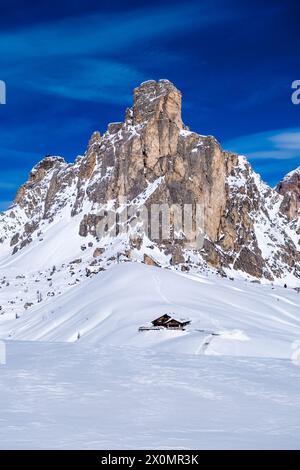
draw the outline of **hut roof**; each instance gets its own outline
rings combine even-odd
[[[190,323],[191,321],[190,319],[186,318],[181,318],[173,316],[168,320],[168,322],[172,320],[176,321],[177,322],[182,324],[186,323]]]
[[[166,313],[153,320],[152,323],[161,320],[165,320],[165,322],[168,322],[173,320],[181,324],[186,324],[191,322],[191,320],[187,318],[181,318],[171,313]]]

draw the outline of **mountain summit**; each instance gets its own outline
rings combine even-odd
[[[299,171],[290,174],[274,190],[264,183],[251,167],[246,158],[222,149],[214,137],[200,135],[189,130],[181,120],[181,94],[174,85],[167,80],[151,81],[143,83],[134,90],[133,107],[126,110],[124,122],[110,123],[103,136],[97,131],[93,133],[84,156],[77,157],[73,164],[66,163],[63,158],[48,156],[33,168],[26,183],[18,191],[13,206],[0,216],[0,243],[1,265],[6,266],[16,274],[28,269],[33,273],[42,272],[47,278],[54,266],[67,281],[63,284],[71,285],[117,262],[124,261],[139,261],[184,271],[212,269],[223,275],[240,276],[296,285],[300,284],[299,221]],[[109,214],[121,218],[122,210],[131,208],[148,209],[147,218],[151,221],[152,211],[159,206],[168,207],[198,206],[202,208],[201,220],[204,243],[199,247],[191,244],[184,229],[176,231],[173,212],[170,221],[170,238],[152,237],[150,231],[140,229],[138,212],[129,214],[114,232],[106,229],[100,237],[97,228]],[[197,219],[193,208],[191,225],[195,226]]]

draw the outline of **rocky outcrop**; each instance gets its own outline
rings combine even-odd
[[[300,166],[297,169],[289,173],[280,181],[276,187],[277,192],[285,197],[284,198],[280,207],[281,212],[287,216],[289,220],[291,220],[297,217],[300,207]]]
[[[154,261],[153,258],[146,254],[144,254],[143,262],[148,265],[151,266],[159,266],[159,264]]]
[[[103,248],[96,248],[93,253],[93,257],[96,258],[102,255],[105,251]]]
[[[279,193],[284,195],[288,192],[290,192],[294,193],[299,201],[300,201],[300,167],[298,167],[298,168],[292,171],[285,176],[278,184],[276,188],[276,189]]]

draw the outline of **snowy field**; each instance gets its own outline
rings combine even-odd
[[[0,365],[0,448],[115,449],[151,448],[156,449],[250,449],[300,449],[300,294],[291,289],[256,284],[240,280],[232,281],[211,276],[183,276],[170,271],[133,263],[126,263],[114,267],[86,281],[63,294],[33,307],[16,320],[0,320],[0,336],[5,341],[7,357],[6,364]],[[169,312],[192,320],[186,331],[158,331],[138,332],[139,326],[146,325],[161,314]]]
[[[162,354],[152,351],[126,347],[120,348],[114,347],[88,348],[80,344],[10,342],[7,347],[7,366],[0,366],[1,375],[0,404],[1,409],[0,448],[85,449],[122,449],[145,448],[165,449],[264,448],[299,448],[300,428],[300,370],[287,360],[273,359],[219,357],[171,354]]]

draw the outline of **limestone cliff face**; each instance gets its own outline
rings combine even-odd
[[[98,131],[91,136],[85,156],[77,158],[73,164],[67,164],[61,157],[47,157],[34,167],[27,182],[19,190],[13,207],[3,215],[0,221],[2,244],[7,244],[14,253],[30,243],[43,224],[55,222],[58,215],[76,220],[77,230],[83,242],[88,237],[94,237],[93,253],[98,242],[101,256],[105,255],[106,242],[97,240],[96,226],[100,219],[99,210],[104,207],[116,212],[121,205],[130,206],[141,200],[149,208],[154,204],[198,204],[203,207],[204,247],[200,250],[192,249],[185,239],[184,232],[181,240],[147,241],[147,246],[156,252],[156,259],[152,252],[139,254],[143,248],[143,235],[130,233],[125,251],[130,259],[152,259],[153,263],[162,265],[160,254],[164,256],[167,264],[178,265],[183,269],[195,268],[207,263],[223,273],[238,271],[259,278],[264,277],[271,280],[288,274],[296,277],[300,277],[299,236],[298,212],[300,199],[299,172],[280,183],[275,191],[264,184],[254,172],[245,158],[223,150],[214,137],[200,135],[189,130],[182,122],[181,109],[181,94],[172,83],[166,80],[145,82],[134,90],[133,106],[126,111],[124,122],[111,123],[102,137]]]
[[[220,146],[213,137],[200,136],[187,130],[182,122],[181,113],[181,93],[169,82],[164,80],[159,82],[150,81],[143,84],[134,91],[134,104],[132,110],[127,111],[125,122],[110,125],[98,148],[96,158],[98,164],[86,189],[89,198],[95,203],[105,203],[110,200],[131,202],[145,191],[148,185],[163,177],[160,186],[146,203],[176,204],[205,203],[205,230],[209,238],[214,242],[217,238],[219,220],[225,206],[226,196],[226,162]],[[90,158],[88,151],[82,162]]]

